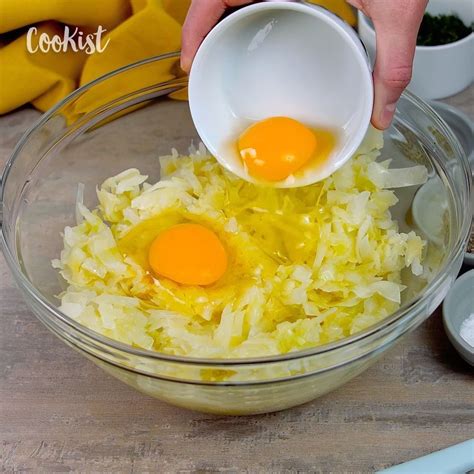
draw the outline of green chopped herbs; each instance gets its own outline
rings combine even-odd
[[[446,15],[441,15],[433,16],[425,12],[418,35],[417,42],[417,46],[434,46],[447,44],[455,42],[469,35],[472,31],[472,26],[466,26],[457,16],[452,14]]]

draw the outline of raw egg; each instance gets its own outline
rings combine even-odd
[[[226,271],[228,262],[226,250],[216,234],[211,230],[201,225],[192,223],[186,223],[173,226],[161,232],[152,243],[149,249],[148,258],[149,265],[154,273],[162,276],[184,285],[210,285],[220,279]]]
[[[286,117],[272,117],[256,123],[246,129],[238,139],[237,146],[241,157],[251,176],[268,181],[279,181],[287,178],[302,168],[312,160],[320,161],[328,157],[335,144],[334,136],[331,132],[323,130],[314,130],[307,127],[299,121]]]

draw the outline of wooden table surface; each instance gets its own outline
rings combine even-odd
[[[372,471],[403,462],[474,437],[474,389],[472,369],[457,355],[445,336],[439,309],[418,329],[406,337],[378,363],[342,388],[308,404],[283,412],[251,417],[232,417],[214,416],[182,410],[143,395],[111,377],[57,339],[39,322],[27,307],[14,283],[0,252],[0,472],[24,471],[43,472],[204,472],[221,470],[225,472],[337,472]],[[24,109],[0,118],[0,168],[23,132],[40,114],[30,109]],[[474,117],[474,85],[465,92],[447,100]]]

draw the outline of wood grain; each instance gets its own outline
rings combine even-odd
[[[69,472],[343,472],[368,472],[402,462],[471,438],[474,434],[474,405],[472,369],[462,361],[448,342],[442,327],[440,310],[370,369],[337,391],[306,405],[283,412],[242,418],[211,416],[178,409],[140,394],[109,376],[59,341],[40,324],[26,306],[9,273],[4,258],[0,257],[0,472]],[[21,134],[40,115],[30,108],[0,118],[0,166],[4,163]],[[474,116],[474,85],[470,89],[448,101]]]

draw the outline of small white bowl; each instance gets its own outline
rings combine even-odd
[[[431,101],[430,104],[441,117],[450,127],[458,139],[467,156],[471,166],[472,176],[474,182],[474,122],[465,114],[457,108],[441,102]],[[423,185],[415,197],[413,205],[413,215],[415,220],[422,231],[430,227],[433,228],[433,223],[435,223],[437,217],[432,218],[432,213],[428,212],[423,213],[419,211],[424,203],[417,202],[417,199],[422,200],[427,198],[429,194],[433,194],[433,189],[437,186],[430,184],[431,190],[422,192]],[[464,258],[464,264],[474,267],[474,253],[466,252]],[[434,201],[440,201],[443,195],[443,191],[438,186],[436,190],[436,196],[432,196]],[[474,212],[474,191],[471,195],[471,205]],[[433,200],[427,208],[433,209]],[[424,186],[426,186],[433,180],[429,180]],[[415,212],[419,218],[415,218]],[[428,219],[432,219],[428,224]],[[421,193],[418,198],[418,193]]]
[[[425,99],[436,99],[448,97],[462,91],[472,83],[474,79],[473,54],[474,48],[474,32],[466,37],[453,43],[436,46],[417,46],[414,61],[412,79],[408,87],[410,91]],[[472,5],[472,0],[430,0],[426,11],[432,15],[447,14],[456,14],[467,26],[473,22],[474,9]],[[358,29],[361,40],[365,45],[373,64],[375,62],[376,52],[376,40],[375,31],[371,22],[365,15],[359,12],[358,17]]]
[[[474,365],[474,348],[466,341],[461,336],[461,326],[464,320],[470,316],[474,311],[474,270],[470,270],[457,279],[452,287],[449,291],[443,303],[443,320],[445,329],[449,339],[464,360],[466,360],[469,364]]]
[[[412,203],[412,214],[414,222],[424,237],[438,246],[443,246],[446,237],[444,222],[445,218],[445,214],[448,210],[448,198],[443,184],[438,176],[429,179],[429,180],[417,190]]]
[[[373,89],[370,66],[363,46],[350,26],[323,8],[297,3],[258,3],[239,10],[220,22],[207,36],[196,55],[191,71],[189,85],[190,108],[195,126],[204,144],[223,166],[245,180],[255,182],[244,167],[235,143],[239,135],[252,123],[274,116],[286,116],[300,121],[310,127],[326,128],[338,132],[337,145],[325,163],[312,168],[310,164],[288,179],[273,184],[280,187],[293,187],[307,185],[326,178],[350,158],[363,140],[369,126],[373,102]]]

